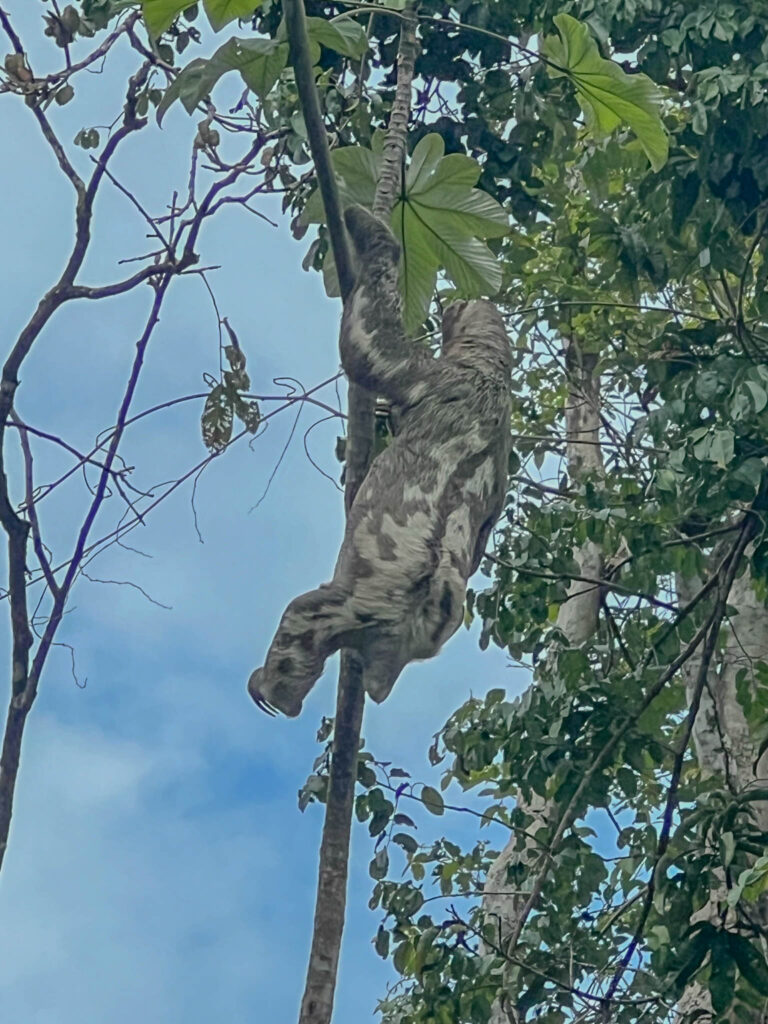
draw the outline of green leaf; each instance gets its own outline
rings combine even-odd
[[[157,37],[169,29],[179,14],[194,5],[194,0],[141,0],[142,14],[148,30],[152,36]],[[233,20],[249,17],[261,4],[264,0],[204,0],[204,8],[214,31],[218,31]]]
[[[230,22],[239,18],[249,18],[264,0],[204,0],[204,8],[214,31],[218,31]]]
[[[711,957],[711,971],[709,983],[709,990],[713,1008],[717,1014],[722,1014],[732,1005],[735,989],[735,964],[729,950],[725,948],[724,935],[720,934],[713,945]]]
[[[187,112],[191,114],[197,106],[212,90],[221,77],[229,71],[238,70],[244,83],[262,98],[266,96],[277,80],[287,61],[288,45],[273,40],[233,38],[218,48],[210,59],[196,58],[183,69],[166,90],[157,110],[158,124],[161,124],[166,112],[176,99],[180,99]]]
[[[495,294],[502,283],[502,271],[500,263],[483,242],[463,232],[450,211],[427,210],[416,204],[408,204],[414,218],[418,223],[428,245],[434,254],[438,263],[443,266],[459,291],[467,297],[485,293]]]
[[[314,17],[307,17],[307,30],[310,40],[347,57],[354,58],[360,58],[367,52],[369,45],[367,34],[360,24],[348,18],[331,21],[324,18]]]
[[[421,798],[423,803],[427,810],[436,815],[439,816],[444,814],[444,801],[442,796],[437,790],[430,786],[426,785],[422,789]]]
[[[732,460],[734,456],[734,434],[732,430],[723,429],[714,431],[712,435],[709,458],[716,463],[719,467],[724,469]]]
[[[370,209],[373,204],[379,171],[380,161],[374,152],[364,147],[352,146],[337,149],[332,152],[332,159],[335,171],[339,180],[339,186],[343,205],[360,204]],[[325,222],[325,214],[319,189],[316,189],[309,198],[301,215],[301,223],[306,224]]]
[[[481,190],[460,185],[443,184],[414,195],[407,193],[407,201],[416,207],[433,210],[449,216],[454,228],[466,234],[484,238],[505,236],[509,230],[507,213],[491,196]]]
[[[439,264],[420,224],[409,204],[400,202],[393,211],[391,226],[401,246],[400,288],[403,299],[403,314],[406,330],[410,333],[416,332],[423,322],[434,294]]]
[[[230,41],[231,47],[227,54],[231,68],[239,71],[246,85],[262,99],[269,93],[277,81],[288,60],[288,44],[271,40],[234,38]]]
[[[554,77],[565,76],[572,81],[589,130],[598,137],[609,135],[622,124],[632,129],[653,167],[656,172],[667,162],[669,142],[659,113],[660,101],[658,89],[651,79],[641,73],[629,75],[617,64],[600,56],[596,42],[591,35],[587,25],[566,14],[558,14],[553,19],[561,38],[546,37],[541,44],[541,53],[549,63],[550,74]]]
[[[142,14],[147,28],[150,34],[155,37],[159,36],[171,26],[178,15],[193,4],[188,0],[142,0]]]
[[[422,138],[414,149],[406,172],[405,185],[405,193],[410,194],[428,187],[429,178],[433,174],[444,155],[444,141],[438,133],[429,133]]]
[[[166,90],[157,109],[157,121],[160,126],[166,112],[176,99],[180,99],[186,111],[191,114],[195,109],[197,105],[211,90],[221,76],[228,68],[220,68],[213,64],[213,59],[196,58],[189,63],[176,77]]]
[[[508,231],[508,215],[498,202],[486,193],[472,187],[481,172],[478,164],[470,158],[455,153],[445,158],[443,139],[435,133],[428,133],[416,146],[406,174],[405,194],[392,211],[391,225],[402,249],[400,281],[406,330],[411,334],[420,328],[428,312],[435,288],[439,269],[443,267],[461,294],[469,298],[497,292],[503,278],[499,261],[479,239],[506,235]],[[332,157],[339,184],[343,204],[359,203],[372,208],[380,166],[380,151],[356,146],[335,150]],[[302,222],[306,224],[325,220],[321,197],[317,189],[310,197],[302,213]],[[335,288],[333,263],[326,257],[324,272],[328,294]]]
[[[482,171],[477,161],[466,155],[454,153],[443,157],[433,174],[424,183],[425,188],[436,188],[441,185],[460,185],[472,187],[476,184]],[[416,187],[409,190],[412,196],[420,193],[422,187]]]
[[[750,985],[763,997],[768,997],[768,966],[763,955],[755,945],[744,937],[733,933],[729,933],[728,942],[731,953],[741,974]]]

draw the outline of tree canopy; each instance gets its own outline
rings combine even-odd
[[[430,336],[444,301],[455,295],[491,294],[507,316],[516,362],[510,501],[484,565],[488,583],[468,595],[467,616],[483,620],[483,644],[496,643],[532,670],[533,686],[514,701],[496,687],[460,707],[438,733],[430,757],[445,766],[444,788],[479,791],[482,821],[501,823],[511,836],[498,878],[507,909],[494,920],[482,888],[500,853],[481,839],[468,851],[446,838],[422,847],[402,803],[412,795],[435,815],[446,810],[442,794],[366,753],[360,758],[357,812],[375,838],[372,903],[385,912],[375,945],[403,978],[380,1008],[386,1024],[484,1024],[489,1021],[764,1022],[768,1011],[767,957],[768,821],[768,540],[765,536],[768,452],[768,102],[768,7],[756,2],[629,0],[530,3],[523,0],[424,1],[417,8],[419,41],[406,180],[393,217],[409,259],[402,276],[411,333]],[[280,5],[249,0],[205,0],[200,11],[176,0],[142,0],[151,70],[136,107],[169,118],[176,102],[201,115],[198,146],[213,159],[240,133],[257,137],[268,189],[281,193],[296,236],[319,224],[304,261],[335,281]],[[307,6],[313,62],[335,169],[346,201],[372,202],[383,130],[393,100],[401,11],[398,4],[309,2]],[[63,48],[79,34],[100,32],[138,5],[108,0],[84,0],[49,16],[49,32]],[[579,637],[564,625],[564,611],[588,590],[599,598],[596,622]],[[237,389],[209,413],[207,435],[222,448],[242,397]],[[594,439],[575,437],[568,415],[576,391],[595,414]],[[231,111],[215,107],[219,79],[240,74],[243,93]],[[223,41],[214,51],[196,51],[204,15]],[[23,86],[25,61],[19,53],[6,59],[6,75]],[[324,797],[323,759],[303,798]],[[50,94],[61,104],[72,100],[66,80]],[[78,143],[98,148],[98,131],[88,127]],[[582,449],[599,447],[600,460],[589,463]]]

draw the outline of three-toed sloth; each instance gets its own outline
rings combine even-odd
[[[490,532],[505,503],[510,436],[510,347],[502,318],[491,301],[456,301],[443,314],[441,355],[438,359],[405,338],[398,285],[399,245],[388,228],[365,209],[355,206],[344,213],[356,256],[357,281],[343,311],[339,346],[343,368],[351,381],[389,400],[397,409],[397,431],[389,445],[375,460],[354,499],[332,581],[294,599],[285,610],[263,666],[252,673],[247,689],[260,708],[296,717],[329,656],[341,648],[353,648],[362,657],[364,690],[378,703],[387,698],[404,666],[414,660],[431,658],[461,625],[467,580],[479,565]]]

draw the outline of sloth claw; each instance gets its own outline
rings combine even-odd
[[[272,717],[278,715],[278,709],[273,706],[262,694],[259,686],[263,669],[257,669],[252,673],[248,683],[248,691],[256,706],[263,712]]]

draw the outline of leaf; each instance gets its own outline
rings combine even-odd
[[[342,204],[347,205],[358,203],[370,209],[373,204],[381,159],[372,151],[364,147],[351,146],[337,149],[332,152],[332,160],[339,182]],[[319,189],[315,189],[306,204],[300,218],[302,224],[321,223],[325,222],[325,214]]]
[[[403,299],[403,314],[406,331],[413,334],[423,322],[434,294],[438,270],[438,261],[409,205],[401,202],[397,204],[392,216],[392,228],[401,246],[400,288]]]
[[[389,953],[390,933],[383,925],[379,925],[374,944],[374,948],[378,955],[384,959],[386,959]]]
[[[383,879],[387,873],[389,864],[388,853],[386,847],[382,847],[377,852],[369,865],[369,873],[372,878],[378,880]]]
[[[684,948],[683,966],[679,970],[676,980],[679,987],[683,988],[699,969],[716,935],[716,931],[710,922],[703,922],[701,927],[686,944]]]
[[[393,842],[401,846],[406,853],[413,854],[417,852],[418,848],[418,844],[415,838],[409,834],[400,832],[401,833],[395,833],[392,837]]]
[[[509,230],[508,216],[506,212],[495,199],[481,190],[460,185],[441,184],[415,195],[407,194],[408,203],[447,214],[455,227],[467,234],[485,238],[505,236]]]
[[[474,186],[478,181],[481,171],[479,164],[472,158],[464,154],[452,153],[442,158],[434,173],[424,183],[424,188],[436,188],[441,185],[462,185],[470,187]],[[419,195],[422,187],[417,187],[410,190],[410,195]]]
[[[429,133],[422,138],[414,149],[407,169],[405,181],[405,192],[408,194],[427,187],[430,176],[433,174],[444,155],[444,141],[438,133]]]
[[[747,982],[763,997],[768,997],[768,965],[766,965],[765,958],[754,944],[744,937],[733,933],[728,933],[728,942],[730,950],[740,972]]]
[[[723,940],[724,936],[720,935],[712,946],[711,963],[711,972],[709,982],[709,991],[713,1008],[718,1015],[724,1013],[731,1005],[733,1001],[735,988],[735,963],[728,951],[723,948],[724,944]]]
[[[716,463],[719,467],[724,469],[732,460],[734,456],[734,435],[733,431],[724,429],[714,431],[711,441],[709,458]]]
[[[422,789],[421,798],[423,803],[427,810],[436,815],[439,816],[444,814],[444,801],[442,796],[437,790],[430,786],[426,785]]]
[[[142,14],[147,28],[150,34],[155,37],[159,36],[171,26],[178,15],[185,9],[191,6],[193,1],[187,0],[142,0]]]
[[[310,40],[347,57],[354,58],[360,58],[367,52],[369,45],[367,34],[360,24],[348,18],[332,21],[317,17],[307,17],[307,30]]]
[[[224,74],[233,70],[239,71],[246,85],[264,99],[277,80],[287,61],[288,45],[273,40],[253,39],[244,39],[233,37],[223,44],[209,59],[197,58],[190,62],[177,76],[166,90],[157,110],[158,124],[162,124],[163,116],[176,99],[180,99],[186,111],[191,114],[197,106],[210,92]]]
[[[234,38],[229,42],[233,45],[226,55],[232,68],[239,71],[245,84],[262,99],[266,97],[276,83],[288,60],[288,44],[271,40]]]
[[[55,93],[54,98],[57,105],[62,106],[71,101],[75,94],[74,89],[71,84],[67,83]]]
[[[541,52],[549,64],[548,69],[553,77],[565,76],[572,82],[589,130],[597,137],[607,136],[623,123],[632,129],[656,172],[667,162],[669,143],[659,112],[660,99],[657,87],[649,77],[641,73],[629,75],[615,62],[602,58],[587,25],[566,14],[558,14],[553,19],[561,38],[547,37],[542,41]]]
[[[438,264],[444,267],[460,292],[468,296],[497,292],[502,282],[501,264],[482,241],[461,231],[456,218],[448,211],[427,210],[416,204],[408,204],[411,211],[413,225],[418,224],[418,230],[423,233],[425,243],[432,251]]]
[[[219,68],[213,63],[213,59],[196,58],[189,63],[176,77],[166,90],[157,109],[157,121],[160,126],[166,112],[176,99],[180,99],[187,113],[191,114],[199,103],[211,90],[221,76],[228,68]]]
[[[480,239],[505,235],[508,231],[508,215],[495,199],[473,186],[480,174],[479,164],[470,158],[457,153],[445,157],[443,139],[435,133],[428,133],[416,146],[406,174],[405,194],[392,211],[391,226],[402,247],[400,281],[406,330],[412,334],[420,328],[428,312],[435,288],[439,269],[443,267],[460,293],[467,298],[496,293],[502,281],[501,266],[496,258]],[[343,204],[357,203],[372,208],[380,166],[380,150],[353,146],[335,150],[332,156]],[[321,195],[317,189],[310,197],[301,215],[302,223],[322,222],[324,218]],[[334,275],[335,267],[327,255],[323,269],[328,294],[338,293]]]
[[[393,823],[397,825],[401,825],[409,827],[416,828],[415,822],[407,815],[401,812],[394,814]]]
[[[720,844],[722,863],[725,868],[729,867],[734,856],[736,847],[735,838],[732,832],[725,832],[720,837]]]
[[[264,0],[204,0],[204,7],[210,23],[214,31],[218,31],[233,20],[250,17]]]
[[[261,421],[260,411],[258,403],[255,399],[250,400],[246,400],[238,396],[235,400],[233,405],[235,414],[242,423],[245,429],[252,434],[256,433]]]
[[[233,410],[231,398],[223,384],[217,384],[211,390],[206,399],[201,419],[202,437],[205,445],[213,454],[224,450],[231,439],[233,423]]]

